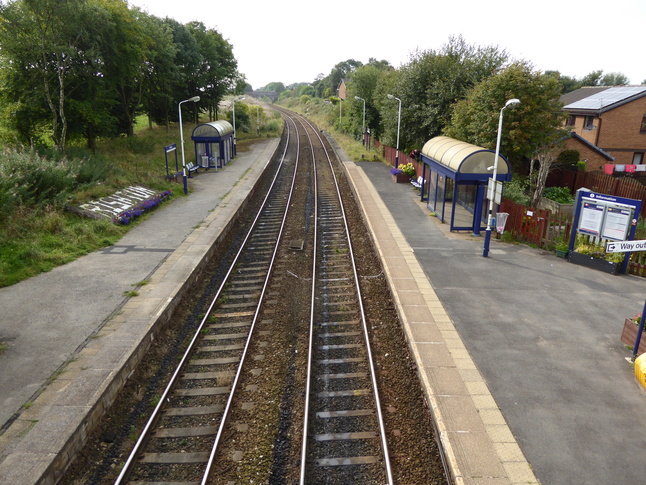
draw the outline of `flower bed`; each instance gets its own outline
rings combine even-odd
[[[169,189],[152,198],[148,199],[125,211],[113,218],[113,222],[126,225],[130,223],[134,218],[141,216],[144,212],[148,212],[156,207],[165,199],[170,196],[172,192]]]

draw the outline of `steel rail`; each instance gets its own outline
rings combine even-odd
[[[226,422],[230,411],[237,385],[241,375],[245,360],[260,310],[273,268],[284,230],[291,200],[293,195],[298,167],[298,155],[300,151],[300,141],[298,138],[298,131],[296,128],[297,154],[288,198],[285,205],[285,211],[282,219],[278,236],[275,244],[270,263],[261,292],[258,306],[254,314],[249,333],[249,337],[246,341],[234,380],[231,391],[229,395],[219,427],[202,480],[201,485],[206,485],[214,462],[215,457]],[[290,143],[286,143],[285,150]]]
[[[115,485],[121,485],[130,473],[135,459],[138,455],[143,444],[149,437],[150,433],[157,421],[170,393],[175,386],[180,375],[194,349],[203,329],[213,310],[234,269],[245,249],[248,242],[252,235],[272,193],[283,167],[291,135],[291,131],[288,124],[288,132],[285,147],[281,156],[281,160],[262,203],[255,216],[253,221],[224,277],[222,282],[211,302],[193,337],[142,431],[119,475],[115,481]],[[212,458],[215,454],[212,449],[202,483],[204,484],[212,463]],[[244,355],[240,362],[234,383],[231,389],[230,398],[235,389],[244,357]],[[255,324],[266,286],[266,281],[254,317]],[[246,356],[247,347],[253,331],[253,324],[252,324],[244,351]],[[219,438],[225,420],[223,415],[217,437]],[[293,176],[290,191],[290,199],[294,184]],[[276,244],[277,248],[281,236],[279,236]],[[227,412],[230,403],[230,399],[227,405]],[[290,205],[286,204],[286,212]]]
[[[366,318],[352,243],[346,214],[339,186],[330,155],[317,129],[306,119],[299,117],[301,123],[306,122],[316,135],[325,153],[326,158],[331,171],[341,211],[349,253],[350,260],[352,264],[355,288],[357,293],[364,338],[366,343],[367,358],[370,370],[370,376],[373,388],[375,404],[380,433],[383,456],[388,485],[394,484],[390,462],[385,427],[376,377],[376,373],[370,343]],[[313,340],[315,284],[316,278],[312,277],[312,307],[310,325],[309,348],[306,392],[302,451],[301,456],[301,463],[300,484],[305,485],[305,479],[307,448],[308,424],[310,393],[311,369]],[[316,162],[312,147],[313,163],[316,168]],[[313,263],[316,270],[316,256]],[[316,247],[316,238],[314,246]]]

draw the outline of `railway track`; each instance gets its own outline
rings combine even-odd
[[[302,250],[307,242],[312,276],[310,311],[309,343],[304,402],[300,483],[365,483],[392,483],[385,433],[360,292],[348,227],[329,153],[315,128],[299,117],[288,117],[288,130],[297,142],[293,164],[284,161],[250,231],[169,384],[121,472],[115,484],[151,482],[207,484],[235,398],[256,324],[259,319],[283,236],[300,162],[302,175],[313,182],[300,191],[300,205],[313,208],[291,217],[295,228],[306,227],[312,215],[312,231],[303,231],[305,238],[289,240],[291,250]]]
[[[142,484],[237,484],[260,483],[340,484],[445,483],[431,421],[416,409],[422,401],[406,351],[391,349],[393,340],[406,347],[388,297],[375,288],[385,287],[379,264],[365,250],[369,240],[364,230],[349,222],[343,194],[336,173],[341,169],[326,139],[305,118],[284,111],[287,141],[270,188],[256,215],[250,215],[250,230],[237,238],[239,248],[226,257],[227,267],[218,266],[215,289],[211,291],[199,324],[166,388],[158,392],[154,409],[127,456],[116,448],[102,466],[118,470],[118,474],[95,472],[93,483]],[[381,333],[380,348],[379,376],[370,344],[375,331]],[[371,317],[364,306],[363,285],[371,292],[369,299],[382,301]],[[417,441],[412,444],[400,436],[408,426],[416,427]],[[371,275],[360,275],[353,238],[364,245],[358,256],[364,272],[371,267]],[[379,381],[386,381],[388,409],[384,417]],[[418,421],[409,425],[412,414]],[[71,479],[63,484],[80,483]],[[394,442],[395,453],[388,451]]]

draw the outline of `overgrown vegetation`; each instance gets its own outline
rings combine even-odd
[[[164,127],[147,128],[147,119],[140,119],[136,136],[99,140],[95,154],[81,147],[68,147],[64,155],[55,150],[6,149],[0,153],[0,287],[8,286],[71,261],[96,250],[116,243],[128,231],[128,226],[117,225],[110,221],[82,218],[65,210],[67,204],[76,205],[111,194],[117,190],[132,184],[140,184],[157,191],[172,190],[173,196],[184,196],[180,186],[165,180],[166,169],[164,147],[178,141],[177,127],[168,132]],[[259,111],[258,117],[250,117],[248,133],[238,135],[239,146],[259,136],[279,136],[282,125],[271,113],[261,116]],[[185,156],[187,161],[194,159],[194,145],[189,141],[194,124],[184,124]],[[175,171],[174,157],[169,159],[171,172]],[[256,119],[265,120],[263,126],[256,127]]]

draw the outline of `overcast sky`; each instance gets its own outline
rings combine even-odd
[[[285,0],[274,2],[254,0],[231,2],[200,0],[129,0],[129,5],[139,7],[158,17],[170,17],[184,24],[196,19],[217,31],[232,44],[239,70],[255,90],[271,82],[282,82],[287,85],[297,82],[312,82],[318,74],[328,75],[336,63],[351,59],[367,63],[369,58],[386,59],[396,68],[407,62],[414,51],[440,48],[453,36],[461,35],[469,45],[496,46],[507,51],[513,58],[529,61],[539,70],[558,70],[564,75],[580,78],[595,70],[624,73],[632,84],[640,84],[646,77],[643,42],[646,23],[646,0],[590,0],[583,2],[556,0],[525,1],[511,0],[458,0],[439,2],[412,0],[382,1],[304,2],[300,0]]]

